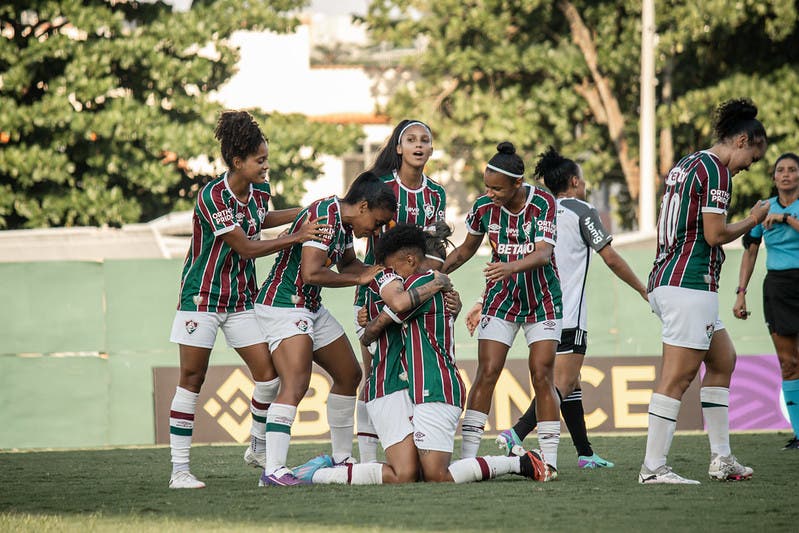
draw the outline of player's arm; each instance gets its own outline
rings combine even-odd
[[[483,240],[483,234],[478,234],[468,233],[462,244],[455,248],[447,257],[440,271],[446,274],[451,273],[461,266],[472,257],[477,251]]]
[[[536,269],[551,263],[554,247],[551,243],[541,240],[535,242],[535,250],[521,259],[509,262],[501,262],[489,263],[487,267],[483,271],[487,279],[491,281],[500,281],[518,273],[525,272]]]
[[[350,253],[353,259],[348,262],[342,259],[345,268],[339,267],[339,272],[335,272],[327,266],[328,258],[327,252],[319,247],[305,245],[302,249],[301,264],[300,269],[302,278],[304,283],[327,287],[343,287],[368,284],[381,267],[367,267],[355,258],[354,251],[350,248],[345,253],[345,257]],[[360,264],[360,268],[356,267],[350,270],[346,268],[353,260]]]
[[[271,211],[267,212],[262,225],[263,228],[270,228],[280,226],[291,223],[298,216],[302,209],[301,207]]]
[[[219,236],[224,242],[244,259],[252,259],[272,254],[296,244],[302,243],[310,240],[321,241],[330,225],[319,223],[318,220],[310,223],[306,222],[294,233],[282,234],[273,239],[250,240],[240,226],[236,225],[233,229]]]
[[[758,201],[750,211],[749,216],[743,220],[736,223],[727,224],[725,213],[720,213],[703,211],[702,215],[703,231],[703,235],[707,243],[711,246],[719,246],[731,242],[749,231],[756,226],[764,221],[768,213],[770,206],[769,201]]]
[[[733,309],[733,315],[737,318],[746,320],[749,315],[747,308],[745,294],[755,266],[759,249],[760,240],[747,240],[745,236],[744,242],[746,247],[742,256],[739,272],[739,279],[738,286],[736,290],[736,300]]]
[[[378,339],[384,330],[390,325],[396,322],[394,318],[383,310],[376,318],[372,320],[365,326],[364,331],[360,338],[361,343],[366,346],[368,346]]]
[[[640,294],[643,299],[648,301],[646,288],[633,271],[627,262],[612,247],[610,243],[601,248],[598,252],[605,263],[616,276],[623,281]]]
[[[435,271],[435,276],[433,280],[419,287],[412,287],[406,290],[403,285],[402,281],[398,278],[390,282],[381,289],[380,295],[386,305],[395,313],[403,313],[415,308],[429,299],[440,291],[445,292],[451,290],[452,286],[449,276]]]

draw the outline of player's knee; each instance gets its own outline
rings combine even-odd
[[[492,385],[497,382],[504,365],[496,363],[490,362],[479,366],[475,378],[475,383]]]
[[[187,369],[181,369],[180,387],[195,392],[199,392],[205,380],[205,372],[201,370]]]

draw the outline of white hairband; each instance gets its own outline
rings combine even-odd
[[[425,254],[425,257],[429,259],[435,260],[443,263],[445,260],[442,258],[441,257],[430,254]]]
[[[417,121],[412,121],[405,125],[400,131],[398,138],[397,144],[400,145],[402,137],[406,130],[413,126],[418,125],[422,126],[428,133],[432,137],[432,133],[429,127],[425,124],[421,122]]]
[[[506,170],[500,168],[490,164],[487,164],[487,168],[514,178],[523,178],[525,174],[516,174]]]

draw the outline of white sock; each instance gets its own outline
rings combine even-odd
[[[666,464],[668,454],[673,438],[676,427],[676,422],[682,401],[654,392],[649,403],[648,432],[644,464],[651,472]]]
[[[251,404],[250,408],[252,420],[251,431],[251,446],[254,452],[259,453],[264,453],[265,447],[266,418],[268,409],[271,403],[275,398],[279,389],[280,379],[276,378],[267,382],[256,382],[251,400]]]
[[[555,421],[539,421],[537,432],[538,443],[546,463],[557,469],[558,451],[561,427],[560,420]]]
[[[365,401],[358,400],[356,406],[357,428],[357,435],[360,463],[369,463],[376,462],[377,458],[377,445],[379,440],[368,413]]]
[[[173,466],[173,472],[188,470],[190,451],[198,393],[194,393],[181,387],[176,387],[170,410],[170,437],[171,459]]]
[[[297,407],[285,404],[272,403],[268,410],[266,420],[266,431],[265,435],[266,447],[266,463],[265,470],[266,474],[272,474],[278,469],[286,465],[286,461],[290,440],[290,429],[296,415]]]
[[[459,460],[449,465],[449,471],[455,483],[464,483],[480,481],[486,479],[492,479],[498,476],[510,473],[519,473],[520,469],[519,462],[519,457],[515,456],[506,457],[502,456],[486,456]]]
[[[475,458],[479,448],[485,425],[488,419],[488,415],[479,411],[467,409],[461,424],[462,440],[462,452],[461,457],[464,459]]]
[[[329,393],[327,400],[327,414],[331,437],[332,456],[335,462],[340,462],[352,456],[355,407],[356,397]]]
[[[315,484],[341,484],[364,485],[375,485],[382,484],[382,463],[370,463],[366,464],[348,464],[341,466],[330,468],[323,468],[316,471],[313,476],[312,481]]]
[[[731,451],[729,439],[729,389],[724,387],[702,387],[700,390],[700,399],[702,407],[702,411],[709,439],[711,452],[725,457],[730,455]]]

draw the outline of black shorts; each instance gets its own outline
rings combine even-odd
[[[568,328],[562,330],[561,338],[557,348],[557,354],[564,354],[575,353],[585,355],[587,348],[587,332],[578,328]]]
[[[766,323],[770,333],[785,336],[791,336],[799,334],[799,269],[791,269],[787,270],[769,270],[763,282],[763,306]]]

